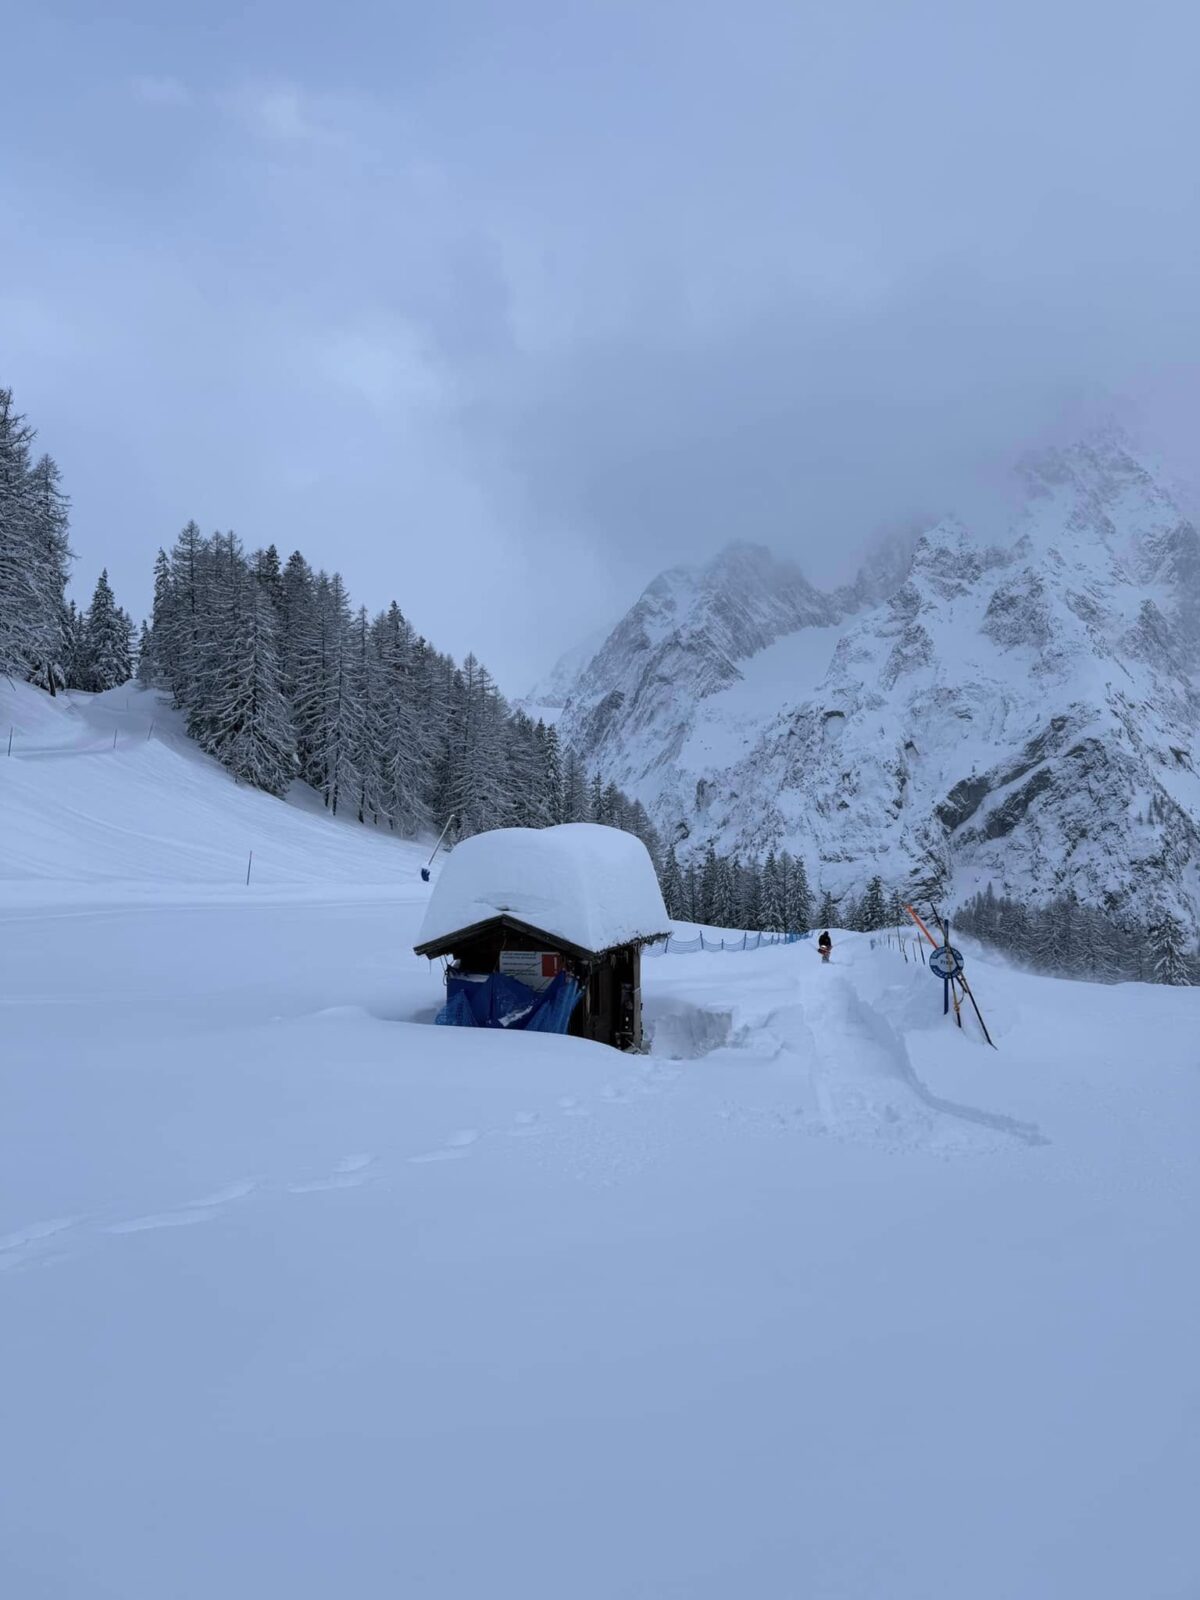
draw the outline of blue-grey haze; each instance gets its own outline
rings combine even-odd
[[[146,609],[153,552],[189,517],[343,570],[354,596],[375,606],[394,596],[442,649],[479,652],[511,691],[630,599],[658,567],[749,537],[795,554],[818,582],[841,578],[877,527],[992,496],[999,466],[1022,444],[1074,428],[1096,411],[1125,410],[1185,469],[1200,398],[1200,249],[1195,77],[1200,15],[1190,3],[800,3],[384,4],[70,4],[4,8],[4,141],[0,175],[0,376],[38,425],[73,497],[78,592],[107,564],[121,602]]]

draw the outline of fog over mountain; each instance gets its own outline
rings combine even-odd
[[[709,559],[733,539],[765,544],[824,588],[849,581],[876,530],[954,512],[979,526],[1012,457],[1028,446],[1066,442],[1114,406],[1180,469],[1193,469],[1192,420],[1200,409],[1199,258],[1192,130],[1198,15],[1180,0],[1118,9],[1017,0],[1000,13],[941,3],[715,9],[686,4],[484,7],[213,5],[195,14],[123,0],[97,31],[78,6],[25,9],[7,21],[9,146],[0,183],[2,369],[73,487],[81,593],[91,592],[101,560],[134,612],[148,609],[150,561],[188,519],[340,567],[352,591],[373,606],[403,588],[415,626],[461,656],[474,648],[513,694],[598,625],[621,615],[661,568]]]
[[[1200,846],[1200,692],[1200,537],[1168,489],[1121,433],[1108,429],[1024,461],[1021,506],[1001,539],[954,516],[877,553],[851,585],[825,592],[760,545],[732,545],[701,569],[670,569],[652,583],[567,690],[558,727],[569,743],[641,801],[685,857],[709,846],[751,858],[785,847],[804,859],[816,884],[838,897],[860,892],[872,876],[963,899],[988,885],[1036,904],[1068,892],[1132,926],[1166,907],[1196,927]]]

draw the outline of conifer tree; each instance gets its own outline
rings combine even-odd
[[[589,820],[589,813],[586,772],[578,752],[571,748],[566,753],[563,784],[563,822],[579,822]]]
[[[887,925],[887,910],[881,878],[877,875],[870,879],[859,909],[859,920],[858,925],[862,931],[871,932],[881,930]]]
[[[685,892],[682,875],[673,844],[667,852],[661,876],[661,886],[665,905],[670,917],[676,920],[686,920]]]
[[[273,606],[267,590],[247,573],[243,573],[230,619],[231,634],[214,667],[211,692],[211,720],[207,748],[239,780],[276,795],[284,795],[295,774],[295,756],[291,722],[280,681]]]
[[[564,798],[564,776],[562,766],[560,741],[557,729],[552,722],[549,726],[539,720],[538,727],[544,762],[543,786],[550,824],[558,824],[566,821]]]
[[[131,624],[129,618],[116,604],[105,568],[98,581],[83,625],[81,686],[93,692],[102,692],[127,682],[131,675]]]
[[[23,678],[37,657],[40,643],[42,594],[32,537],[30,450],[35,434],[25,417],[16,411],[11,391],[0,388],[0,673]]]
[[[1150,936],[1153,953],[1154,982],[1174,986],[1188,985],[1192,982],[1185,931],[1180,921],[1170,909],[1163,909],[1151,930]]]
[[[810,889],[803,858],[789,858],[785,851],[785,860],[790,864],[786,879],[787,892],[786,931],[796,933],[809,932],[813,925],[813,913]]]
[[[29,680],[53,694],[66,686],[68,669],[65,633],[65,591],[71,554],[68,542],[69,502],[62,491],[59,469],[49,455],[43,455],[33,467],[28,482],[28,540],[32,579],[36,593],[33,613],[29,620],[30,638],[28,646]]]
[[[720,868],[714,844],[710,841],[706,848],[701,871],[699,887],[699,915],[697,920],[707,924],[714,924],[720,892],[719,882]]]

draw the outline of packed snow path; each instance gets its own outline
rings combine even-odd
[[[32,1600],[342,1594],[699,1597],[1192,1597],[1200,1583],[1190,1519],[1197,1472],[1197,1073],[1195,992],[1068,986],[972,961],[999,1053],[946,1023],[929,973],[847,934],[824,969],[808,945],[646,962],[650,1056],[632,1059],[577,1041],[432,1028],[441,975],[409,954],[425,901],[416,850],[247,793],[185,745],[144,737],[155,709],[134,691],[124,710],[131,744],[74,761],[31,759],[0,772],[0,1024],[5,1042],[0,1140],[0,1355],[10,1376],[0,1408],[0,1590]],[[46,745],[104,726],[107,698],[39,714]],[[242,884],[236,857],[253,843],[264,881]]]

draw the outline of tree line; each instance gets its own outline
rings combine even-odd
[[[188,732],[239,780],[280,796],[297,777],[319,793],[330,811],[414,837],[453,820],[452,839],[503,826],[541,826],[580,819],[610,822],[636,832],[659,857],[659,841],[643,806],[584,768],[575,752],[562,752],[556,729],[508,704],[488,671],[472,653],[460,665],[418,633],[395,602],[374,614],[352,604],[341,575],[314,569],[299,550],[282,562],[274,545],[248,554],[234,533],[205,535],[189,521],[169,552],[160,551],[155,564],[153,611],[141,643],[137,677],[146,684],[167,690],[185,715]]]
[[[1185,986],[1200,981],[1200,960],[1181,920],[1167,908],[1162,908],[1143,925],[1133,926],[1115,921],[1100,908],[1083,904],[1070,892],[1042,904],[1030,904],[996,893],[991,883],[956,911],[951,925],[1006,953],[1017,963],[1037,972],[1098,982],[1139,981]]]
[[[846,894],[836,899],[828,889],[817,898],[811,889],[804,861],[787,850],[770,850],[764,858],[741,859],[738,855],[721,855],[710,841],[702,854],[680,862],[674,845],[667,850],[660,864],[660,879],[667,910],[674,919],[752,932],[804,933],[816,928],[839,927],[868,933],[908,923],[902,897],[897,889],[887,890],[880,875],[872,876],[861,897]]]
[[[62,488],[60,470],[51,455],[34,455],[35,430],[16,408],[11,389],[0,389],[0,674],[34,683],[54,695],[65,689],[104,690],[129,679],[131,668],[133,624],[127,613],[117,605],[105,571],[99,579],[91,605],[83,612],[65,598],[72,552],[69,545],[69,501]]]

